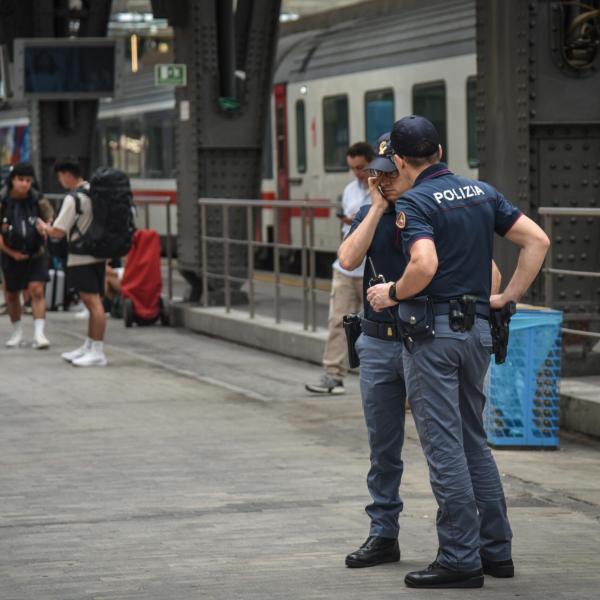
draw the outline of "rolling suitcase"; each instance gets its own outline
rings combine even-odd
[[[49,269],[49,280],[46,285],[45,296],[47,310],[51,310],[55,311],[64,308],[65,280],[65,271],[61,269]]]

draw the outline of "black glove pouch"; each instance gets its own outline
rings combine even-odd
[[[398,306],[398,314],[400,330],[404,339],[410,342],[430,338],[435,336],[434,326],[435,322],[435,316],[433,303],[431,299],[427,297],[421,297],[403,301]]]
[[[350,368],[356,368],[361,364],[357,353],[355,349],[355,344],[362,331],[361,330],[361,317],[357,314],[349,314],[344,316],[342,321],[347,343],[349,364]]]

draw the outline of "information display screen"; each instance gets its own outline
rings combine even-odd
[[[115,96],[117,91],[120,65],[115,41],[104,38],[41,39],[15,40],[15,90],[17,96],[27,99],[87,99]]]
[[[115,59],[114,47],[42,47],[25,47],[25,94],[70,92],[87,93],[103,93],[112,94],[114,89]]]

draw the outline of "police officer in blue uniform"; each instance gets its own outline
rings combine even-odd
[[[421,588],[469,588],[483,586],[483,573],[498,577],[512,577],[514,573],[511,551],[512,534],[507,515],[506,503],[496,464],[487,445],[482,416],[485,401],[483,382],[489,364],[492,342],[488,320],[490,309],[499,309],[510,301],[518,301],[537,276],[550,243],[544,232],[489,184],[454,175],[441,161],[442,152],[437,131],[426,118],[411,115],[395,122],[391,136],[394,162],[400,174],[413,185],[396,203],[397,222],[409,262],[401,278],[393,284],[381,284],[368,290],[368,299],[375,310],[385,310],[398,302],[399,319],[405,331],[410,331],[403,357],[407,391],[416,425],[429,468],[431,485],[439,507],[436,521],[439,544],[437,558],[424,570],[408,573],[405,579],[406,586]],[[503,293],[490,296],[491,262],[494,232],[521,247],[517,269]]]
[[[360,360],[360,383],[364,414],[368,432],[371,465],[367,478],[367,485],[373,501],[365,509],[371,521],[369,536],[361,547],[347,556],[345,562],[349,568],[368,567],[401,559],[398,541],[399,526],[398,519],[403,506],[399,491],[403,468],[401,453],[404,437],[405,405],[406,396],[402,360],[403,345],[398,331],[396,313],[392,309],[376,313],[366,300],[367,289],[374,280],[391,282],[400,278],[406,264],[400,233],[395,224],[395,201],[408,188],[408,184],[401,180],[392,159],[392,152],[389,132],[378,139],[378,154],[368,166],[373,176],[368,179],[372,204],[363,206],[355,217],[350,232],[338,250],[339,261],[343,268],[350,270],[367,258],[363,280],[364,315],[361,324],[362,333],[354,346]]]

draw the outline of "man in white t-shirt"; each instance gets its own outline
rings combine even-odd
[[[106,318],[102,301],[105,282],[105,259],[69,252],[67,264],[68,269],[67,278],[70,286],[78,291],[81,299],[89,312],[88,336],[81,347],[73,351],[63,353],[62,358],[77,367],[105,366],[107,362],[103,347],[103,343],[106,325]],[[75,158],[60,159],[55,163],[54,170],[62,187],[69,190],[63,201],[58,215],[52,226],[38,221],[38,229],[42,234],[55,238],[67,237],[70,242],[75,241],[85,234],[93,221],[92,202],[88,194],[90,184],[83,179],[80,165]]]
[[[341,394],[345,392],[343,381],[347,371],[347,346],[342,323],[343,315],[357,312],[361,309],[363,292],[362,283],[364,264],[351,272],[342,268],[337,259],[333,264],[333,274],[330,299],[328,323],[328,333],[323,360],[325,372],[318,383],[305,385],[307,390],[314,393],[331,394]],[[373,148],[367,142],[357,142],[348,149],[346,160],[356,179],[346,186],[343,193],[341,211],[338,215],[342,222],[342,233],[344,238],[350,230],[354,216],[363,204],[371,203],[368,185],[368,172],[364,171],[375,155]]]

